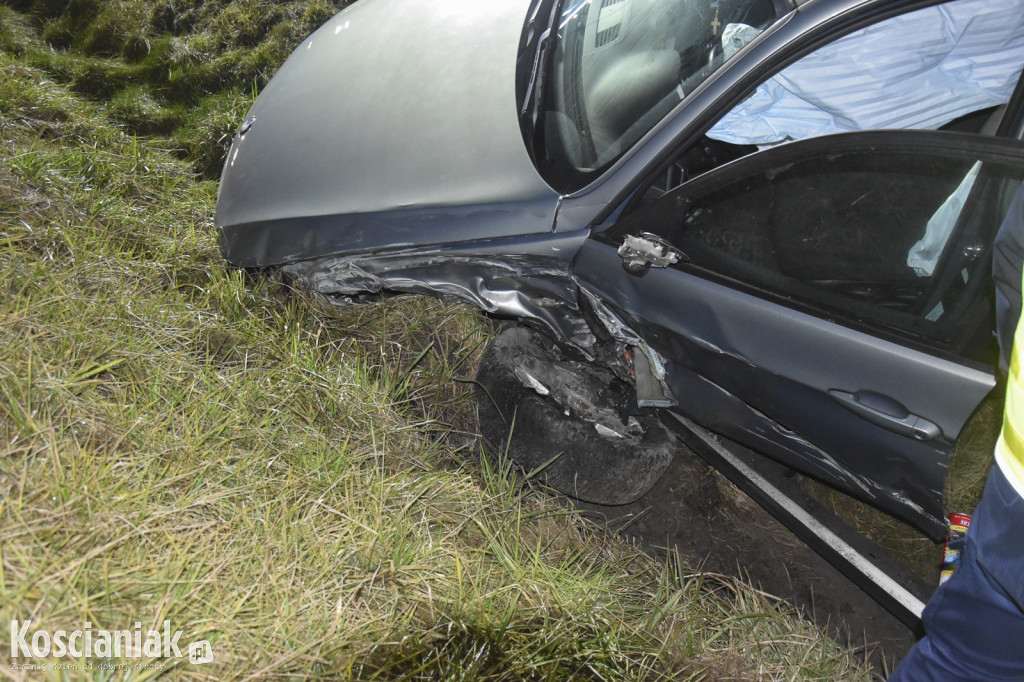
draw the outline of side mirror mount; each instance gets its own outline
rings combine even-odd
[[[625,271],[631,275],[639,277],[645,276],[652,267],[664,268],[677,263],[690,261],[688,256],[660,236],[647,232],[642,232],[638,235],[627,235],[617,252],[622,259],[622,264]]]

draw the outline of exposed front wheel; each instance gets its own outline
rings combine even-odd
[[[648,491],[667,469],[676,445],[674,437],[661,423],[654,411],[637,409],[634,388],[614,376],[610,370],[567,358],[560,350],[526,327],[512,327],[501,332],[484,352],[477,378],[480,427],[491,456],[506,456],[555,490],[588,502],[612,505],[632,502]]]

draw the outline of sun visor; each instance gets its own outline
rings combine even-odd
[[[726,115],[706,135],[730,143],[764,145],[838,132],[885,128],[936,129],[965,114],[1009,101],[1024,64],[1024,14],[1019,0],[962,0],[898,16],[844,37],[801,59],[758,87],[754,93]]]

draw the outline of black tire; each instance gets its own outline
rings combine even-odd
[[[512,327],[501,332],[484,352],[477,378],[477,398],[480,427],[490,457],[506,456],[527,472],[537,472],[538,479],[555,490],[587,502],[609,505],[628,504],[646,493],[667,469],[676,445],[674,437],[662,424],[653,410],[636,410],[633,388],[614,377],[610,370],[567,358],[555,347],[524,327]]]

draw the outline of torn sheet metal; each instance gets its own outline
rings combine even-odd
[[[623,504],[633,501],[649,490],[667,469],[677,446],[675,439],[653,411],[639,414],[630,408],[632,389],[605,367],[576,359],[546,338],[520,325],[503,329],[488,346],[481,359],[477,379],[480,428],[491,453],[508,458],[548,486],[579,499],[606,504]],[[538,384],[543,386],[547,394],[538,393]]]
[[[1019,0],[961,0],[905,14],[855,32],[804,57],[758,87],[753,94],[727,114],[706,135],[730,143],[766,145],[844,131],[893,128],[912,129],[935,129],[965,114],[1009,101],[1024,63],[1024,15]]]
[[[611,373],[603,373],[592,365],[554,355],[550,357],[540,354],[525,353],[518,357],[513,373],[523,386],[550,400],[565,415],[591,424],[602,437],[618,439],[643,436],[643,429],[634,417],[624,419],[605,393],[607,384],[612,377]]]
[[[598,319],[608,332],[623,348],[628,347],[635,349],[634,358],[634,369],[637,394],[637,403],[639,407],[671,407],[679,404],[666,381],[667,375],[663,358],[653,349],[599,298],[581,286],[580,291],[587,300]],[[644,358],[640,363],[635,362],[638,357]]]
[[[331,258],[285,266],[283,270],[310,291],[320,294],[335,302],[346,303],[361,295],[388,292],[425,294],[448,300],[466,302],[492,314],[534,321],[549,329],[555,337],[568,341],[589,359],[593,359],[593,351],[596,341],[579,312],[576,302],[576,287],[566,273],[566,268],[553,259],[540,257],[500,257],[456,252],[454,248],[429,252],[418,251]]]
[[[642,351],[634,354],[634,369],[637,405],[642,408],[648,407],[665,408],[674,406],[678,403],[666,392],[664,384],[664,368],[651,363],[646,353]]]

